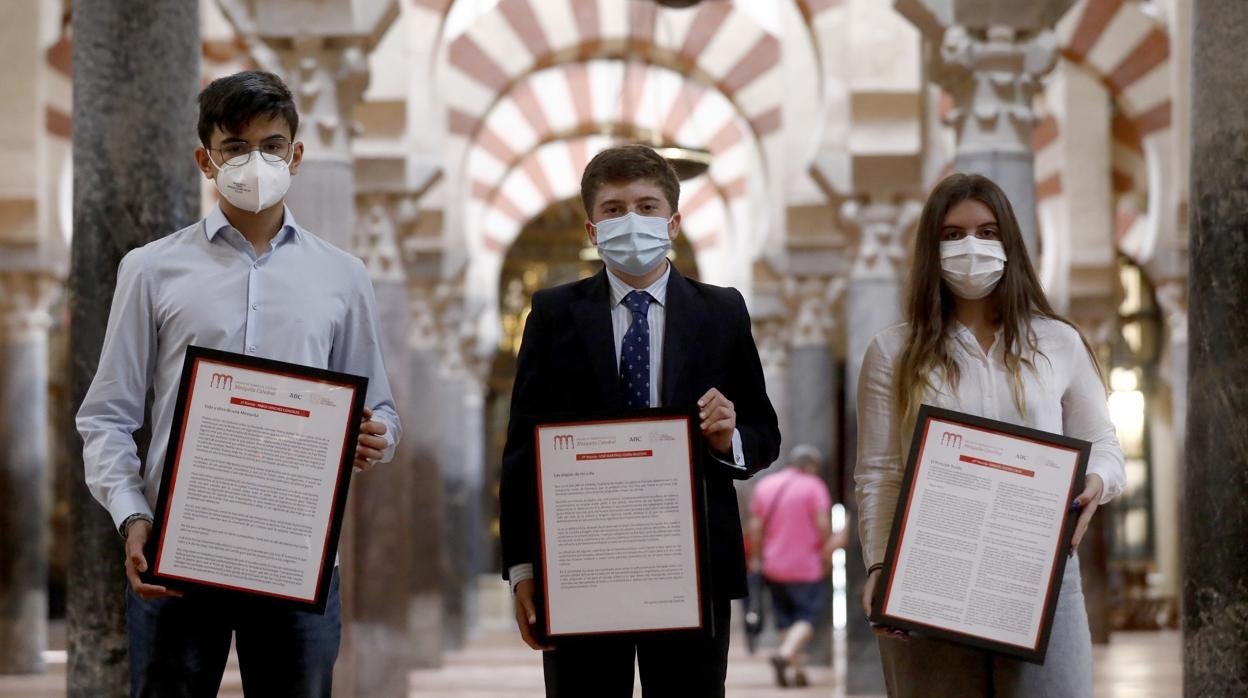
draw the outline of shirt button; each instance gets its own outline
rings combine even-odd
[[[257,269],[257,271],[260,267],[261,266],[259,262],[255,262],[257,263],[253,263],[253,269]]]
[[[251,345],[248,351],[251,353],[255,353],[256,349],[256,347],[255,345]]]
[[[251,305],[251,309],[253,310],[257,310],[258,308],[258,303],[254,303]]]

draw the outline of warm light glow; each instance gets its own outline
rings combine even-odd
[[[1110,376],[1110,389],[1116,392],[1123,391],[1137,391],[1139,388],[1139,383],[1138,376],[1135,370],[1127,368],[1112,368]]]
[[[1108,404],[1111,420],[1114,424],[1124,451],[1129,456],[1134,456],[1142,453],[1145,412],[1145,401],[1144,394],[1137,390],[1114,391],[1109,395]]]
[[[832,601],[832,608],[833,624],[835,629],[844,629],[847,623],[846,572],[846,552],[842,549],[834,552],[832,558],[832,571],[831,575],[833,588]],[[846,526],[846,508],[840,503],[832,505],[832,529],[835,534],[840,531]]]

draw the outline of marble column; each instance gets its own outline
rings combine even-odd
[[[121,257],[129,250],[184,227],[199,218],[200,178],[191,155],[195,146],[196,95],[199,89],[199,3],[194,0],[134,0],[126,2],[75,2],[72,19],[74,103],[73,107],[74,197],[72,264],[69,285],[70,333],[70,408],[57,431],[75,442],[67,469],[74,474],[70,491],[71,549],[68,587],[69,697],[125,696],[129,682],[123,614],[124,591],[123,546],[108,514],[90,495],[82,481],[81,447],[71,421],[95,373]]]
[[[929,77],[953,97],[954,109],[947,115],[957,134],[955,170],[986,175],[1002,187],[1013,204],[1029,253],[1036,256],[1038,235],[1032,132],[1037,117],[1032,103],[1044,76],[1055,66],[1059,45],[1052,28],[1075,0],[999,0],[988,4],[979,0],[895,0],[896,9],[919,28],[929,42],[926,63]]]
[[[443,518],[443,487],[440,466],[440,450],[443,440],[442,422],[446,419],[439,393],[440,373],[433,305],[433,283],[427,280],[423,283],[409,282],[409,330],[408,373],[409,395],[405,438],[411,455],[413,524],[412,546],[415,561],[409,596],[409,631],[411,635],[412,663],[414,667],[436,667],[441,665],[446,621],[444,599],[449,550],[446,545],[444,531],[447,525]]]
[[[444,634],[443,582],[447,566],[446,551],[443,544],[442,483],[439,467],[439,452],[443,439],[443,411],[439,394],[439,365],[436,294],[441,274],[440,218],[418,214],[412,197],[401,204],[400,243],[407,279],[408,318],[406,395],[404,408],[407,461],[411,474],[412,521],[409,546],[414,562],[409,586],[408,623],[412,666],[427,668],[441,666]]]
[[[1184,695],[1248,695],[1248,547],[1243,542],[1248,539],[1248,365],[1244,348],[1248,343],[1248,213],[1248,114],[1241,103],[1248,92],[1248,63],[1244,59],[1248,36],[1248,4],[1235,0],[1193,0],[1192,9],[1190,252],[1188,389],[1195,398],[1188,404],[1182,539],[1184,555],[1183,618],[1184,646]]]
[[[788,431],[783,434],[788,449],[802,443],[818,448],[825,458],[822,475],[834,500],[840,490],[844,469],[841,457],[839,388],[840,380],[834,347],[834,337],[837,327],[836,319],[846,286],[845,278],[811,275],[795,278],[789,293],[794,310],[788,359],[787,389],[789,418]],[[813,638],[808,650],[812,664],[830,666],[833,660],[832,627],[832,603],[825,603],[820,616],[819,633]],[[792,264],[807,270],[799,259]],[[831,582],[829,578],[827,593],[831,600]]]
[[[410,593],[410,576],[415,562],[407,537],[412,528],[410,449],[401,441],[392,462],[353,477],[351,497],[354,505],[350,525],[344,532],[343,547],[352,549],[344,582],[352,591],[346,598],[351,607],[349,624],[351,671],[344,692],[358,696],[400,698],[406,696],[410,655],[407,607]],[[360,196],[360,213],[353,250],[366,262],[376,295],[387,376],[405,427],[408,415],[403,412],[409,396],[406,358],[408,323],[407,288],[398,248],[397,222],[385,194]]]
[[[1,247],[4,262],[0,262],[0,674],[31,674],[45,671],[42,652],[47,646],[47,613],[48,533],[50,486],[50,457],[48,419],[48,330],[52,322],[47,309],[60,290],[59,279],[42,269],[14,268],[9,264],[19,256],[16,251]]]
[[[867,347],[877,333],[901,321],[905,244],[920,208],[917,203],[867,199],[863,202],[851,201],[842,206],[841,217],[846,225],[858,233],[858,250],[846,293],[846,431],[844,449],[846,467],[844,486],[847,492],[853,493],[853,467],[856,460],[856,398],[860,366]],[[847,591],[847,658],[846,692],[850,694],[880,694],[884,692],[883,677],[876,640],[863,614],[860,601],[866,577],[864,560],[857,531],[858,508],[855,497],[849,495],[846,515],[851,531],[846,551]]]
[[[439,393],[443,419],[439,458],[442,487],[443,541],[447,562],[444,590],[444,636],[446,649],[462,648],[468,639],[477,619],[477,576],[484,568],[483,552],[486,546],[484,497],[484,364],[476,357],[474,324],[465,312],[463,291],[459,284],[444,284],[441,289],[439,326],[440,348]]]

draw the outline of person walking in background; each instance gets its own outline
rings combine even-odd
[[[819,474],[823,465],[823,455],[811,445],[798,445],[790,453],[786,468],[761,480],[751,496],[749,527],[750,570],[761,572],[771,598],[776,627],[785,634],[777,653],[771,657],[778,685],[788,687],[790,670],[796,686],[806,686],[808,682],[803,666],[803,650],[811,639],[827,594],[827,579],[833,550],[844,546],[844,534],[832,537],[830,516],[831,500],[827,487]]]
[[[1122,491],[1124,480],[1123,454],[1108,412],[1105,388],[1093,352],[1078,328],[1051,308],[1033,269],[1009,200],[997,185],[981,175],[953,174],[932,191],[922,213],[916,235],[905,323],[877,334],[865,353],[858,386],[858,457],[855,474],[862,547],[868,574],[861,602],[870,617],[873,592],[881,574],[905,468],[905,457],[921,403],[1092,441],[1085,488],[1073,504],[1080,512],[1069,554],[1073,557],[1096,509]],[[877,628],[886,686],[891,698],[1090,696],[1092,691],[1092,650],[1077,557],[1066,565],[1044,665],[1037,665],[949,643]]]

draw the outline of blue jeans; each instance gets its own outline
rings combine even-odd
[[[207,592],[188,593],[185,597],[145,601],[128,588],[126,607],[132,698],[211,698],[217,696],[234,634],[245,696],[271,698],[330,698],[332,674],[341,638],[341,612],[338,568],[334,568],[325,615],[275,608],[261,602]]]

